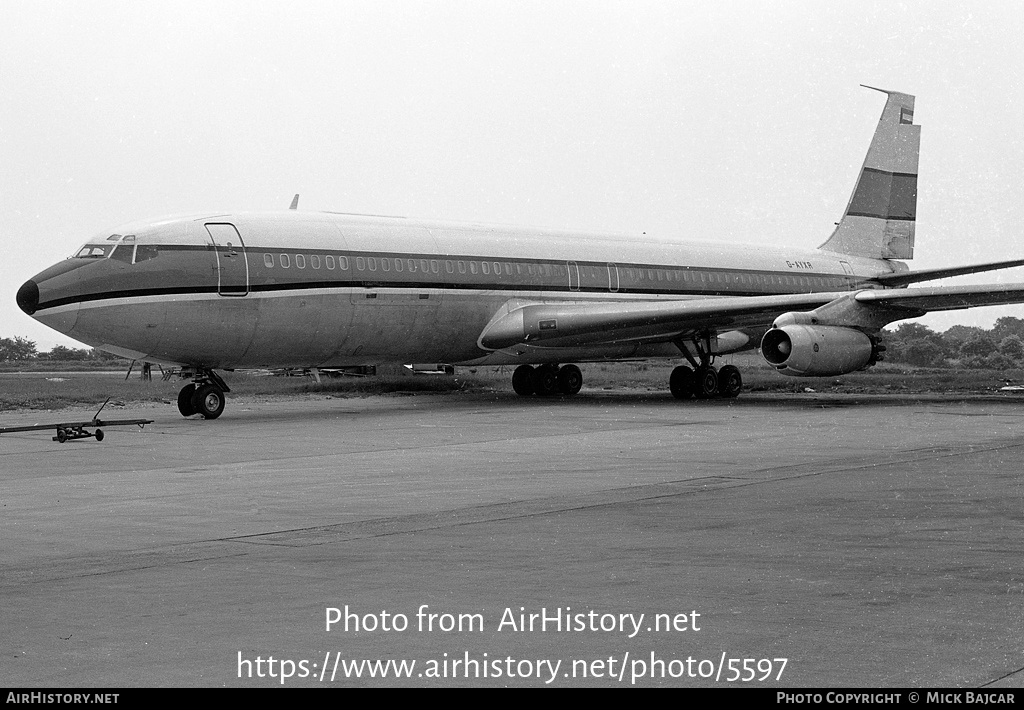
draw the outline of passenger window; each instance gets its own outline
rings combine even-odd
[[[281,254],[279,257],[279,261],[282,268],[290,268],[290,259],[289,255],[285,254]]]
[[[306,265],[304,255],[300,254],[295,254],[295,261],[296,267],[300,269],[304,269]]]
[[[367,260],[368,269],[371,271],[376,271],[377,265],[377,259],[373,257],[368,257]]]
[[[264,256],[264,263],[267,268],[274,268],[274,259],[271,254],[265,253]]]
[[[348,270],[349,266],[349,259],[345,256],[339,256],[338,259],[339,265],[342,270]]]
[[[328,270],[335,270],[335,259],[333,255],[329,255],[325,257],[325,265]]]
[[[425,259],[420,259],[420,268],[423,273],[429,273],[429,262]]]
[[[319,255],[311,255],[310,260],[311,265],[313,269],[321,269],[321,261]]]
[[[457,262],[458,266],[458,271],[461,275],[466,273],[466,265],[464,261],[459,261]]]
[[[487,262],[483,262],[481,264],[481,268],[482,272],[486,275],[490,273],[490,266]]]
[[[431,260],[430,264],[431,270],[431,272],[435,274],[439,273],[439,262],[435,260]]]
[[[356,257],[356,268],[361,271],[365,269],[366,262],[364,257]]]
[[[416,261],[413,259],[408,259],[407,262],[408,270],[411,274],[416,272]]]
[[[388,258],[381,258],[380,262],[381,264],[381,269],[386,272],[390,270],[391,264],[391,260]]]
[[[401,272],[404,270],[404,263],[402,259],[398,258],[395,262],[396,271]]]
[[[495,275],[500,276],[501,274],[502,268],[500,263],[494,261],[493,266]]]
[[[445,263],[445,267],[446,273],[450,274],[454,273],[454,265],[452,261],[446,260]]]
[[[469,264],[470,272],[475,275],[478,271],[478,267],[476,262],[474,261],[470,261]]]

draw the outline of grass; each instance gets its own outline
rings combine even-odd
[[[921,368],[883,363],[867,371],[826,378],[792,378],[781,375],[761,361],[755,353],[721,358],[717,365],[732,363],[742,368],[745,392],[825,392],[858,394],[875,393],[990,393],[1005,385],[1024,382],[1024,371],[962,370]],[[377,377],[324,378],[320,386],[307,377],[278,377],[243,371],[223,374],[235,397],[252,398],[356,397],[402,392],[456,393],[466,391],[510,391],[511,368],[484,367],[457,368],[456,376],[413,374],[402,367],[379,367]],[[110,395],[112,405],[155,402],[174,403],[183,381],[162,381],[157,370],[152,381],[142,382],[136,369],[126,381],[123,374],[66,371],[53,367],[49,373],[0,373],[0,411],[98,406]],[[666,393],[669,375],[676,362],[651,361],[636,363],[594,363],[582,365],[586,389],[635,390]]]
[[[136,369],[126,381],[123,373],[95,372],[73,372],[55,370],[48,372],[0,373],[0,411],[27,409],[59,409],[69,407],[99,405],[110,395],[112,405],[136,403],[175,403],[179,389],[186,383],[178,378],[164,382],[157,370],[152,381],[142,381]],[[222,373],[231,391],[232,396],[298,398],[317,395],[360,396],[398,392],[455,392],[471,386],[472,378],[431,375],[413,375],[402,368],[382,368],[377,377],[324,379],[319,386],[309,377],[280,377],[251,372]]]
[[[8,361],[0,362],[0,373],[46,372],[119,371],[123,374],[127,371],[131,360],[116,358],[111,359],[75,360],[53,360],[39,359]],[[136,364],[134,369],[137,373],[139,365]]]

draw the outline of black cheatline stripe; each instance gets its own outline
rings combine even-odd
[[[82,303],[95,301],[148,296],[205,293],[218,293],[218,288],[214,286],[210,287],[196,287],[182,287],[174,288],[170,287],[143,289],[116,290],[85,294],[47,301],[39,305],[39,310],[57,307],[74,303]]]
[[[456,292],[466,290],[532,292],[556,292],[569,296],[580,293],[602,294],[612,296],[626,294],[676,296],[727,296],[750,297],[799,293],[815,293],[816,291],[788,291],[703,289],[691,288],[672,290],[653,288],[621,288],[616,292],[607,291],[607,287],[583,287],[575,291],[549,285],[497,284],[444,284],[430,283],[410,284],[402,282],[389,283],[369,280],[362,280],[357,282],[317,282],[282,284],[265,284],[250,288],[248,293],[266,293],[290,290],[298,291],[320,289],[379,289],[387,288],[413,291],[419,289],[430,289]],[[113,290],[51,300],[39,304],[37,311],[71,304],[128,298],[190,294],[218,294],[217,286],[205,287],[187,287]],[[838,280],[843,281],[843,277],[832,275]],[[821,289],[826,292],[836,289]],[[866,282],[861,278],[858,283]]]

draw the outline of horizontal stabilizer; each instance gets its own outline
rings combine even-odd
[[[890,307],[928,312],[964,309],[972,307],[1014,304],[1024,302],[1024,283],[1010,284],[929,287],[888,290],[866,290],[857,293],[855,297],[858,303],[868,306]]]
[[[899,287],[914,283],[988,271],[1024,266],[1024,259],[988,263],[962,267],[932,269],[884,274],[871,279],[887,287]]]

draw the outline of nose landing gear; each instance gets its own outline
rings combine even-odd
[[[177,404],[180,413],[186,417],[199,414],[205,419],[215,419],[222,414],[226,403],[225,394],[231,390],[221,377],[212,370],[197,370],[189,373],[183,372],[182,377],[193,377],[193,382],[183,387],[178,393]]]

